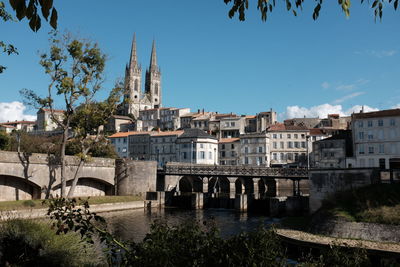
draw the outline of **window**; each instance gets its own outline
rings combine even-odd
[[[210,150],[209,155],[209,159],[212,159],[212,152]]]
[[[221,153],[221,157],[225,157],[225,151],[222,151]]]
[[[386,167],[386,162],[385,158],[381,158],[380,160],[379,158],[379,168],[381,169],[385,169]]]
[[[291,139],[291,134],[287,134],[287,138],[290,139]]]
[[[371,120],[369,121],[368,122],[368,127],[372,127],[373,125],[373,121]]]
[[[273,134],[273,139],[277,139],[277,134]]]
[[[278,138],[283,139],[283,134],[279,134],[280,137]]]
[[[258,147],[258,152],[261,153],[263,152],[263,147],[259,146],[261,147]]]
[[[248,157],[245,157],[244,162],[244,164],[249,164],[249,160]]]
[[[304,142],[301,142],[301,146],[302,148],[306,148],[306,142],[302,141]]]
[[[277,160],[277,153],[273,153],[273,160]]]
[[[234,149],[235,147],[235,145],[233,144],[231,144],[231,149]]]
[[[273,148],[276,149],[277,149],[277,142],[273,142]]]
[[[373,154],[374,152],[374,147],[373,146],[369,146],[368,148],[368,152],[369,154]]]
[[[287,146],[288,148],[292,148],[293,145],[292,142],[289,141],[287,144],[289,145]]]
[[[363,128],[363,121],[358,121],[358,126],[359,128]]]
[[[364,149],[364,145],[359,145],[359,154],[364,154],[365,153]]]
[[[299,148],[299,142],[295,141],[297,142],[294,142],[294,146],[295,148]]]
[[[390,126],[395,126],[395,119],[390,119]]]
[[[295,153],[295,161],[298,161],[299,157],[299,154],[297,153]]]
[[[305,134],[301,134],[301,138],[304,139],[305,138]]]
[[[127,139],[125,136],[123,139],[123,143],[126,143]]]
[[[257,160],[257,165],[259,165],[263,163],[263,158],[262,157],[258,157]]]
[[[358,134],[359,140],[363,140],[364,138],[364,132],[359,132]]]
[[[222,144],[221,149],[225,149],[225,144]]]
[[[199,158],[201,159],[205,159],[205,152],[204,151],[200,151],[199,154]]]
[[[384,144],[379,144],[379,153],[384,153]]]
[[[284,142],[280,142],[280,148],[283,149],[284,149]]]
[[[373,135],[372,131],[368,131],[368,140],[372,140],[373,139]]]
[[[287,153],[287,159],[289,160],[293,160],[293,154],[291,153]]]
[[[298,134],[294,134],[294,138],[297,139],[298,139]]]
[[[231,122],[230,125],[232,127],[236,126],[235,125],[235,122]]]
[[[231,151],[231,157],[235,157],[235,151]]]
[[[284,153],[280,153],[280,160],[284,160],[285,158]]]
[[[334,152],[331,152],[330,155],[330,157],[334,157],[335,156]]]
[[[245,154],[248,154],[249,152],[249,151],[248,147],[245,147]]]
[[[378,121],[378,126],[383,126],[383,120],[381,119],[379,120]]]

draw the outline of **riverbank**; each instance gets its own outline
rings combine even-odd
[[[19,218],[20,219],[28,219],[43,218],[47,216],[47,208],[27,208],[29,209],[6,210],[0,210],[0,221]],[[92,212],[101,213],[106,212],[126,210],[139,209],[145,209],[145,201],[129,201],[127,202],[118,202],[106,203],[90,205],[90,211]],[[153,203],[151,207],[156,207],[158,203]]]
[[[306,232],[297,230],[277,228],[277,234],[282,237],[285,242],[291,242],[300,246],[311,247],[328,246],[333,244],[345,247],[361,248],[378,253],[385,254],[385,253],[389,254],[391,253],[396,254],[400,258],[400,243],[385,242],[371,241],[366,240],[354,239],[339,238],[319,235],[313,234]]]

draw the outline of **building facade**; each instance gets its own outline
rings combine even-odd
[[[223,138],[219,140],[218,148],[219,154],[219,164],[222,165],[239,165],[240,163],[240,159],[239,155],[240,149],[240,138]]]
[[[240,136],[240,143],[239,160],[240,164],[245,165],[257,165],[270,166],[270,141],[268,136],[265,132],[263,133],[250,133],[244,134]]]
[[[352,114],[352,128],[354,147],[353,147],[357,167],[378,167],[383,169],[394,168],[400,168],[400,109],[393,109],[389,110],[385,110],[365,113],[363,112]]]

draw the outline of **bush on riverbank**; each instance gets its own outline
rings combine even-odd
[[[338,193],[324,202],[321,210],[331,217],[341,218],[352,221],[400,225],[400,184],[378,184]]]
[[[0,226],[0,266],[91,266],[96,265],[101,262],[100,257],[96,252],[93,245],[83,242],[78,234],[74,233],[70,233],[61,235],[57,235],[53,229],[47,223],[28,220],[15,219],[4,222]]]

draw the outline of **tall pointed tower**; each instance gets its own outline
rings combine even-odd
[[[142,70],[140,64],[139,66],[137,58],[136,41],[136,36],[134,33],[132,44],[130,59],[129,63],[126,67],[125,74],[125,106],[124,111],[125,115],[131,114],[135,116],[135,119],[139,117],[140,104],[142,96],[141,85]]]
[[[155,41],[153,40],[151,56],[150,61],[150,67],[146,71],[145,92],[150,101],[153,108],[157,108],[161,107],[162,102],[161,99],[162,95],[161,90],[161,72],[157,64],[157,59]]]

